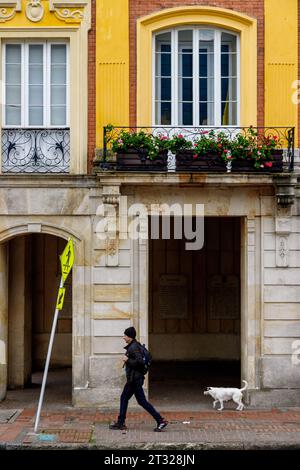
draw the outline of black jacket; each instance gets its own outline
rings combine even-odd
[[[126,351],[126,355],[128,359],[125,365],[126,371],[127,382],[132,382],[136,380],[140,379],[144,377],[143,368],[144,370],[144,365],[142,353],[137,341],[134,339],[131,343],[125,346]]]

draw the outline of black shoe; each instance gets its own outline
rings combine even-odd
[[[114,423],[110,425],[109,424],[109,429],[114,430],[126,430],[127,428],[128,427],[124,424],[122,424],[120,423],[116,422]]]
[[[160,421],[162,422],[157,423],[157,427],[155,428],[154,429],[155,432],[159,432],[163,430],[168,424],[168,421],[164,420]]]

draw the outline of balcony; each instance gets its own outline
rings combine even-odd
[[[95,169],[100,171],[167,172],[186,172],[227,173],[235,172],[242,173],[276,173],[291,172],[294,168],[294,143],[295,127],[209,127],[114,127],[110,125],[103,128],[103,149],[95,163]]]
[[[37,173],[41,174],[48,173],[68,173],[70,165],[70,132],[69,128],[51,128],[47,129],[43,128],[2,128],[2,173]]]

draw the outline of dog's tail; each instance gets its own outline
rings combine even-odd
[[[248,385],[248,382],[244,380],[241,381],[245,383],[245,386],[239,390],[241,391],[241,392],[247,389]]]

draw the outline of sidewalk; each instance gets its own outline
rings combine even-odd
[[[220,412],[216,411],[171,411],[162,413],[170,423],[162,433],[153,432],[154,424],[152,418],[142,411],[129,411],[127,421],[128,431],[113,431],[108,429],[108,424],[115,420],[117,411],[107,410],[68,408],[42,411],[38,434],[33,433],[36,408],[14,409],[0,409],[0,449],[47,449],[51,448],[70,449],[123,449],[173,449],[187,450],[206,449],[300,449],[300,409],[247,410],[240,412],[229,410]]]

